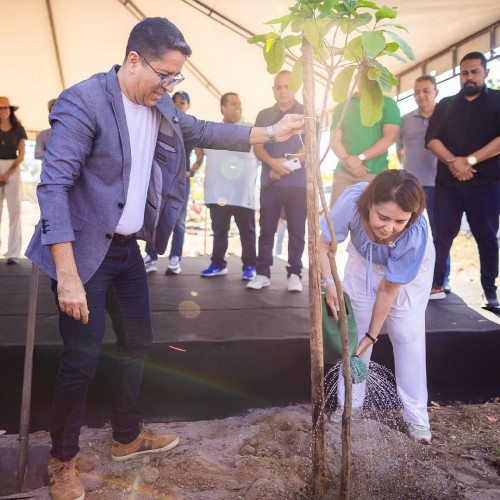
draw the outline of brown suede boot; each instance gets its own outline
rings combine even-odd
[[[50,492],[53,500],[83,500],[85,497],[85,493],[83,485],[78,475],[76,468],[76,457],[68,462],[63,462],[55,457],[51,457],[48,466],[48,472],[50,480]]]
[[[113,461],[125,461],[141,455],[152,454],[167,451],[175,447],[179,442],[179,437],[175,435],[157,435],[147,429],[141,423],[140,432],[136,439],[130,443],[126,444],[119,443],[115,440],[112,441],[112,447],[111,456]]]

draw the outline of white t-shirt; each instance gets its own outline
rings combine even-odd
[[[115,232],[123,235],[127,235],[138,232],[143,227],[145,207],[152,166],[153,157],[161,118],[157,109],[133,103],[122,93],[130,141],[132,162],[126,202],[123,212]]]
[[[206,161],[206,167],[204,183],[204,196],[206,204],[213,204],[238,206],[255,210],[257,205],[256,186],[258,166],[258,161],[252,152],[236,152],[224,150],[217,150],[205,149]],[[252,125],[239,120],[238,125]]]

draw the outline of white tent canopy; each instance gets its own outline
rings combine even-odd
[[[192,103],[191,112],[199,117],[220,120],[218,95],[230,91],[240,94],[245,118],[252,122],[259,110],[274,103],[271,89],[273,77],[267,73],[260,47],[246,43],[245,38],[251,34],[262,33],[270,28],[262,23],[285,14],[294,0],[202,0],[115,0],[0,0],[1,19],[0,40],[3,56],[0,84],[0,95],[8,96],[13,104],[20,106],[18,114],[27,130],[37,131],[47,127],[47,101],[56,96],[65,88],[101,71],[108,71],[111,66],[122,61],[129,32],[142,16],[165,16],[179,27],[193,50],[193,54],[183,72],[186,79],[178,89],[190,93]],[[461,0],[396,0],[390,4],[398,6],[398,20],[410,31],[403,36],[411,46],[419,62],[425,60],[500,20],[500,4],[498,0],[483,0],[476,2]],[[492,37],[500,33],[499,27],[473,42],[467,50],[489,51]],[[397,76],[409,69],[415,62],[406,65],[388,57],[384,62]]]

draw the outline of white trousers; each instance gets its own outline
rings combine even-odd
[[[395,375],[398,394],[403,404],[405,422],[429,427],[427,404],[428,400],[426,370],[425,329],[425,313],[432,284],[435,257],[433,241],[429,238],[423,262],[415,279],[406,285],[402,285],[387,316],[386,323],[388,334],[392,344],[395,364]],[[347,248],[348,260],[346,266],[343,285],[350,298],[359,334],[359,342],[368,330],[377,289],[380,281],[385,274],[385,266],[372,264],[372,296],[367,296],[366,281],[366,267],[368,263],[356,250],[350,242]],[[353,407],[362,407],[365,396],[366,383],[353,384]],[[338,393],[340,405],[344,400],[344,384],[341,376]],[[371,346],[362,358],[369,363],[372,351]]]
[[[22,202],[20,168],[17,168],[15,173],[10,176],[6,184],[0,187],[0,222],[3,209],[4,200],[6,198],[9,217],[9,229],[8,246],[6,258],[19,258],[21,255],[22,240],[21,231],[21,200]],[[6,172],[10,167],[14,160],[0,160],[0,175]]]

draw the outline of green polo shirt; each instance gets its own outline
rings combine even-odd
[[[382,137],[382,129],[385,124],[401,125],[401,118],[399,110],[395,101],[388,97],[384,96],[384,103],[382,111],[382,119],[371,127],[366,127],[361,123],[360,104],[360,98],[356,95],[350,100],[344,120],[341,126],[342,134],[342,142],[346,150],[349,155],[357,155],[364,152]],[[369,169],[371,173],[376,174],[388,169],[388,165],[387,152],[382,155],[362,163]],[[334,110],[332,121],[332,129],[336,127],[340,119],[343,107],[343,103],[339,103]],[[336,170],[346,172],[345,168],[340,161],[337,165]]]

